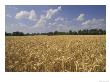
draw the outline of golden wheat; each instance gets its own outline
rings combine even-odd
[[[106,71],[106,42],[105,35],[65,35],[63,36],[7,36],[6,39],[6,47],[5,45],[6,50],[5,52],[6,56],[5,61],[5,70],[8,71],[12,71],[16,72],[20,71],[23,72],[25,71],[30,72],[28,71],[35,72],[33,71],[38,72],[102,72]]]

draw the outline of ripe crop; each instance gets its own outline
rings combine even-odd
[[[5,51],[5,71],[9,72],[13,71],[14,72],[25,72],[23,71],[32,72],[105,72],[106,70],[106,40],[105,35],[71,35],[53,36],[43,36],[38,35],[40,36],[6,36]]]

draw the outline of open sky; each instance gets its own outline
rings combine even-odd
[[[6,5],[5,8],[5,27],[6,32],[13,32],[18,31],[26,33],[37,33],[44,32],[59,31],[70,31],[68,30],[76,31],[82,29],[95,29],[93,28],[102,29],[106,30],[106,6],[102,5],[15,5]]]

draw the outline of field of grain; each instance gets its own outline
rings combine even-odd
[[[5,51],[5,71],[8,72],[25,72],[23,71],[30,72],[105,72],[106,70],[106,39],[105,35],[66,35],[62,36],[6,36]]]

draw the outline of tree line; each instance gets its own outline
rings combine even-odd
[[[101,29],[93,29],[87,30],[89,29],[83,29],[85,30],[74,31],[70,30],[67,32],[61,32],[57,31],[45,33],[25,33],[17,31],[12,33],[5,32],[5,35],[8,36],[28,36],[33,35],[31,36],[36,35],[105,35],[106,33],[106,31]]]

